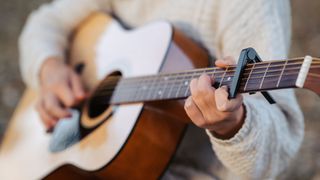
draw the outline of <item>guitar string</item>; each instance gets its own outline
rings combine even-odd
[[[281,83],[285,83],[288,81],[292,82],[292,80],[296,80],[298,73],[299,75],[299,72],[296,72],[292,73],[286,73],[282,75],[287,78],[283,79],[285,80],[281,80]],[[257,82],[259,81],[256,81],[260,79],[263,77],[254,77],[249,80],[248,86],[249,87],[244,90],[251,89],[249,88],[253,86],[255,87]],[[133,88],[129,88],[123,89],[117,92],[117,95],[119,92],[119,94],[135,92],[137,91],[139,87],[135,87]],[[276,81],[279,79],[277,78],[273,78],[271,81],[270,79],[271,78],[274,77],[278,77],[278,75],[267,75],[269,76],[265,76],[265,78],[269,78],[266,82],[268,83],[264,83],[264,86],[269,84],[273,82],[272,81]],[[179,87],[182,86],[177,83],[173,83],[171,87],[174,91],[178,89],[178,88],[182,88],[183,90],[187,86]],[[104,93],[104,95],[111,94],[112,94],[115,89],[114,87],[108,91],[101,91],[97,94],[101,94]],[[222,85],[228,84],[232,83],[231,79],[230,81],[222,81]],[[241,85],[243,85],[247,82],[246,79],[248,78],[243,78],[241,81]],[[153,91],[157,89],[158,88],[152,88],[152,87],[143,91]],[[163,88],[159,90],[161,90],[164,91],[169,88]],[[221,82],[221,78],[216,80],[220,80]],[[128,91],[126,92],[122,91],[124,90]],[[292,76],[292,75],[296,75],[296,76]],[[220,81],[215,81],[218,82]],[[254,88],[257,89],[259,88]],[[96,94],[95,96],[97,96]],[[295,79],[292,79],[293,78]]]
[[[116,77],[111,77],[106,79],[105,82],[102,82],[101,85],[105,84],[120,83],[122,85],[130,83],[134,83],[132,81],[128,81],[129,78],[122,79],[124,80],[120,82],[118,81],[121,77],[122,76],[118,76]],[[143,83],[143,80],[151,80],[156,81],[154,80],[159,80],[162,78],[166,78],[166,76],[158,75],[156,76],[151,76],[153,77],[148,76],[148,78],[142,78],[136,80]],[[174,76],[169,76],[175,79],[181,79],[179,78],[185,79],[189,77],[194,75],[203,74],[203,72],[200,72],[199,70],[199,72],[191,74],[186,75]],[[265,73],[266,70],[262,71],[255,72],[257,71],[249,72],[244,72],[243,76],[251,74],[255,75],[256,74]],[[213,77],[218,78],[220,78],[219,74],[224,74],[224,72],[217,72],[215,71],[212,75],[216,75]],[[268,73],[280,72],[278,70],[268,70]],[[287,68],[284,70],[292,70],[301,67],[294,67],[292,68]],[[213,72],[207,71],[207,74],[211,74]],[[172,81],[172,79],[169,79],[164,82],[171,81]],[[260,68],[256,68],[253,70],[262,69],[261,67]],[[269,67],[272,67],[268,69],[271,69],[275,67],[275,66]],[[231,76],[227,75],[226,77],[232,77],[232,74]],[[290,66],[293,64],[290,64],[286,66]],[[247,69],[244,71],[248,71]],[[231,71],[227,72],[230,73]],[[116,81],[111,81],[114,80]],[[279,65],[278,67],[280,67]],[[167,78],[169,78],[168,76]]]
[[[182,83],[183,82],[187,82],[182,80],[183,81],[176,82],[178,81],[172,81],[170,87],[165,88],[161,88],[161,90],[165,90],[169,88],[180,88]],[[121,87],[122,89],[118,91],[124,92],[122,91],[131,91],[139,89],[142,86],[133,86],[129,87]],[[100,94],[104,94],[103,93],[112,91],[113,92],[115,90],[116,86],[109,86],[107,90],[107,88],[103,89],[103,91],[99,91]],[[252,81],[257,80],[259,80],[264,77],[258,76],[260,77],[253,77],[253,75],[248,82],[250,84],[252,84]],[[216,78],[217,82],[225,83],[226,82],[233,82],[230,80],[225,80],[221,81],[221,78]],[[287,73],[282,76],[297,75],[298,75],[298,72],[294,72],[296,73]],[[269,79],[274,77],[280,77],[277,75],[267,75],[269,76],[265,76],[265,78],[269,78]],[[153,88],[153,87],[148,88],[150,89],[145,89],[149,91],[159,89],[158,87]],[[247,79],[249,79],[249,78],[242,78],[242,81],[246,82]],[[165,83],[167,85],[170,83]],[[161,86],[161,84],[159,85],[158,83],[158,86]],[[233,77],[231,76],[230,76],[228,77]],[[274,80],[278,80],[278,78],[277,79]],[[164,83],[162,84],[164,85]]]
[[[154,80],[154,78],[165,77],[166,77],[165,74],[160,74],[156,75],[146,76],[139,77],[135,77],[125,78],[125,81],[121,82],[124,83],[130,83],[130,81],[141,81],[142,79],[149,80]],[[186,73],[173,73],[167,74],[171,77],[187,77],[186,75],[187,71]],[[222,71],[220,71],[220,72],[215,69],[208,69],[205,71],[211,72],[209,71],[215,70],[215,74],[224,73],[224,72],[228,73],[231,72],[235,72],[235,70],[225,71],[222,70],[224,69],[217,69]],[[280,67],[283,65],[272,65],[274,66],[270,66],[270,68]],[[267,67],[263,67],[259,66],[253,69],[263,69]],[[291,63],[293,64],[288,64],[285,66],[299,65],[301,64],[295,64]],[[243,70],[245,71],[247,71],[252,70],[249,68],[247,69]],[[199,70],[200,71],[195,71],[198,73],[204,73]],[[119,75],[118,77],[113,77],[118,80],[119,79]],[[113,78],[111,77],[107,78],[111,80]],[[188,76],[192,75],[194,74],[188,74]],[[254,72],[257,73],[261,73],[259,72]],[[102,81],[101,86],[103,83]],[[288,68],[285,69],[288,70]],[[246,75],[246,74],[247,73],[243,74]],[[107,83],[109,83],[108,81]]]
[[[98,103],[102,105],[114,104],[127,102],[129,103],[138,102],[142,102],[158,100],[173,99],[177,99],[184,98],[191,95],[189,90],[187,94],[183,93],[184,94],[178,94],[178,96],[172,96],[160,97],[144,98],[143,96],[139,98],[133,97],[131,99],[129,98],[125,98],[124,100],[122,96],[114,101],[110,98],[109,101],[104,100],[103,98],[98,98],[100,99],[93,101],[96,103]],[[271,89],[267,87],[263,87],[263,88],[258,90],[254,86],[245,91],[239,91],[242,93],[254,92],[266,90],[270,90]],[[280,88],[287,87],[292,87],[292,85],[285,85],[287,86],[283,86]],[[244,89],[241,87],[244,87],[244,84],[241,84],[240,89]],[[232,83],[225,83],[227,84],[222,84],[225,85],[229,85]]]
[[[114,93],[114,89],[109,89],[109,91],[101,91],[96,95],[92,96],[93,98],[96,97],[104,97],[108,95],[110,95]],[[132,93],[132,91],[136,92],[139,87],[134,87],[136,88],[129,88],[123,89],[127,92],[126,93],[130,93],[130,90]],[[248,87],[253,86],[251,85],[256,85],[256,82],[251,82],[249,81],[248,83]],[[298,75],[298,73],[287,73],[283,75],[285,76],[292,75]],[[230,81],[222,81],[222,85],[233,83]],[[171,89],[178,90],[176,89],[180,87],[177,85],[175,85],[170,87]],[[153,91],[159,88],[152,88],[152,87],[144,91]],[[265,78],[276,77],[278,76],[276,75],[272,75],[268,76],[265,76]],[[246,82],[244,77],[241,82],[241,85],[244,85]],[[256,77],[252,79],[250,79],[250,80],[259,79],[263,77]],[[119,91],[121,92],[117,92],[117,94],[125,93],[123,91]],[[162,91],[164,91],[169,88],[163,88]],[[270,83],[270,79],[269,78],[266,82]],[[273,81],[277,81],[279,79],[277,78],[278,79],[273,79]],[[289,80],[283,80],[280,82],[284,82]],[[266,83],[263,84],[266,85]],[[260,89],[262,88],[257,88]]]
[[[160,83],[161,84],[177,84],[177,86],[181,86],[181,83],[184,82],[188,81],[191,79],[187,80],[185,79],[181,79],[178,81],[174,80]],[[264,77],[267,78],[273,77],[277,77],[280,75],[269,75],[265,76],[254,76],[250,77],[250,80],[259,79]],[[110,89],[114,90],[116,86],[115,85],[117,84],[112,84],[108,86],[104,86],[102,91],[100,89],[100,92],[103,92],[108,90]],[[127,89],[130,89],[130,87],[137,87],[137,84],[130,84],[124,85],[119,85],[119,87]],[[233,78],[233,75],[226,76],[227,80],[222,81],[225,82],[231,81],[230,77],[231,78]],[[215,77],[216,80],[218,80],[220,79],[221,82],[221,77]],[[150,84],[145,82],[144,81],[144,85],[147,86]],[[285,76],[291,75],[293,74],[287,73],[286,72]],[[297,70],[299,69],[292,69],[294,68],[290,69],[287,71]],[[245,80],[249,79],[248,77],[244,77],[243,80]],[[272,71],[272,73],[277,72],[282,72],[280,71]],[[208,75],[213,75],[215,74],[208,73]],[[257,74],[261,74],[262,72],[258,73],[254,73]],[[196,76],[201,74],[196,74],[198,75],[193,75]],[[266,73],[269,74],[271,73]],[[150,89],[153,87],[149,88]],[[141,86],[140,84],[139,86]]]
[[[196,69],[190,70],[174,73],[161,73],[156,75],[132,77],[126,79],[129,80],[133,80],[137,78],[150,77],[150,78],[159,76],[172,75],[185,74],[199,71],[209,71],[216,70],[217,73],[222,73],[227,72],[225,73],[231,72],[235,72],[235,70],[236,66],[228,66],[230,70],[231,68],[232,70],[225,71],[224,68],[215,67],[205,68]],[[261,69],[267,66],[257,66],[253,69]],[[301,65],[301,63],[290,63],[287,65]],[[277,67],[281,67],[284,65],[272,65],[271,68]],[[251,68],[249,67],[251,64],[246,65],[249,66],[244,70],[251,70]],[[262,63],[256,63],[256,65],[260,65]],[[272,62],[267,63],[263,63],[266,64],[273,63],[273,60]]]
[[[109,89],[113,90],[111,91],[113,92],[115,88],[115,86],[109,86]],[[268,76],[263,76],[268,78],[269,77],[276,76],[278,75],[270,75]],[[257,79],[262,78],[264,77],[254,77],[251,79]],[[175,81],[173,82],[178,84],[178,87],[181,87],[181,85],[176,82],[178,81]],[[158,89],[156,88],[150,88],[148,91],[155,89]],[[103,91],[100,91],[100,94],[103,94],[101,92]],[[288,70],[293,70],[291,69],[285,69]],[[229,77],[234,77],[232,76],[226,76]],[[130,90],[130,88],[126,88],[129,90]],[[275,72],[276,72],[276,70],[272,71]],[[136,90],[136,88],[132,89],[135,90]],[[217,79],[220,77],[216,77]],[[290,74],[285,74],[288,75]],[[104,91],[107,92],[109,91]],[[258,74],[257,72],[256,74]],[[245,77],[244,79],[246,79]],[[176,88],[175,86],[174,88]],[[106,89],[108,89],[107,87]],[[165,90],[164,88],[163,90]]]
[[[127,98],[123,100],[122,96],[120,100],[119,101],[119,97],[116,101],[112,101],[112,99],[108,99],[111,101],[106,101],[101,98],[97,99],[99,100],[94,101],[95,103],[99,103],[99,105],[107,105],[112,104],[123,103],[128,102],[126,103],[143,102],[152,101],[156,100],[173,99],[179,99],[184,98],[190,95],[190,91],[188,91],[188,94],[184,95],[186,94],[180,95],[182,94],[178,94],[178,96],[170,96],[164,97],[158,98],[160,97],[144,98],[145,97],[138,98],[132,97],[134,98],[130,99]],[[250,88],[249,88],[245,91],[241,91],[241,90],[239,91],[243,93],[246,92],[256,92],[258,88],[254,88],[256,87],[254,86]],[[257,91],[269,90],[270,90],[270,87],[264,87],[260,89]],[[244,85],[244,83],[241,83],[240,88],[241,89],[243,89]],[[229,83],[222,84],[225,85],[230,85],[231,83],[227,82]],[[288,84],[290,85],[283,86],[286,87],[291,87],[292,85]],[[284,82],[285,82],[289,80],[284,80]],[[255,85],[257,84],[253,84]]]
[[[230,84],[230,82],[228,81],[223,81],[223,84]],[[265,77],[271,77],[273,76],[274,77],[279,75],[270,75],[268,76],[262,76]],[[268,64],[268,65],[272,64],[272,62],[268,62],[263,64]],[[297,63],[290,63],[292,64],[287,64],[290,65],[297,65]],[[261,69],[264,67],[258,66],[259,67],[255,69]],[[261,77],[254,77],[254,79],[263,78]],[[284,69],[287,70],[292,70],[296,68],[292,68],[290,69]],[[317,61],[316,63],[312,63],[312,65],[315,64],[319,64]],[[272,72],[277,72],[277,70],[272,70],[274,71],[269,71]],[[263,72],[257,72],[254,74],[258,74]],[[118,80],[121,78],[117,77],[115,78]],[[290,75],[290,74],[286,73],[288,74],[283,74],[286,75]],[[241,82],[241,85],[243,85],[243,82]],[[316,68],[312,66],[311,68]],[[113,91],[114,89],[116,87],[113,87]],[[215,73],[211,74],[214,75],[215,75]],[[212,70],[216,70],[218,69],[214,69]],[[199,73],[201,72],[197,72],[197,74]],[[183,76],[184,78],[187,76]],[[217,79],[220,77],[216,77]],[[205,71],[207,70],[205,69],[204,69]],[[293,73],[291,73],[292,76]],[[275,65],[278,66],[280,65]],[[207,73],[210,74],[212,73]],[[231,77],[233,76],[228,76]],[[251,84],[253,83],[248,83]],[[274,65],[273,67],[275,67]],[[231,71],[233,71],[232,69]],[[218,73],[220,73],[219,71]]]
[[[182,76],[185,78],[183,78],[178,81],[176,81],[177,78],[174,79],[176,80],[172,80],[168,79],[167,81],[162,81],[162,82],[167,84],[170,83],[180,83],[186,81],[186,77],[192,77],[190,76]],[[255,75],[265,73],[265,71],[259,71],[261,72],[257,72],[251,73],[251,75],[253,79],[254,78],[262,78],[263,76],[252,76],[253,75]],[[114,84],[109,82],[109,87],[108,85],[102,86],[103,89],[114,88],[118,81],[115,83]],[[281,70],[271,70],[267,72],[267,74],[281,72]],[[130,85],[136,86],[138,84],[132,84],[134,83],[124,85],[120,83],[119,87],[120,86],[130,87]],[[298,68],[294,68],[286,69],[286,71],[299,70],[300,70],[299,66]],[[146,82],[144,82],[143,85],[148,85],[152,82],[150,81]],[[232,75],[228,75],[223,79],[227,78],[228,80],[229,76],[231,78],[235,77]],[[203,74],[201,73],[196,73],[198,74],[193,74],[193,76],[197,76]],[[215,79],[218,79],[222,77],[223,76],[214,76]],[[278,76],[276,75],[269,75],[263,77],[267,77],[267,78],[273,76]],[[210,73],[209,71],[208,75],[216,75],[216,73]],[[249,79],[246,77],[242,78],[245,79]],[[248,75],[250,74],[244,74],[244,76]],[[155,80],[154,78],[153,80]],[[160,82],[161,84],[161,81]]]
[[[157,75],[141,77],[135,77],[127,78],[124,80],[126,81],[121,83],[129,83],[131,81],[141,81],[141,79],[152,79],[156,77],[157,78],[164,76],[165,78],[165,74],[161,74]],[[217,69],[213,68],[215,69],[204,69],[204,70],[209,72],[213,70],[215,71],[215,74],[224,73],[224,71],[221,67],[221,69]],[[186,73],[190,73],[188,72],[187,72],[179,76],[180,75],[177,75],[182,73],[171,74],[167,74],[171,77],[186,77]],[[265,67],[258,66],[258,67],[254,69],[264,69]],[[287,65],[291,66],[294,65],[299,65],[296,63],[292,63]],[[275,67],[279,67],[282,65],[276,65],[272,66],[269,67],[273,68]],[[109,83],[110,79],[112,79],[112,77],[109,77],[107,82],[105,83]],[[234,70],[229,70],[231,71],[227,71],[227,73],[230,72],[234,72]],[[249,69],[245,69],[245,71],[249,71],[251,69],[247,68]],[[119,78],[119,76],[118,76],[114,78],[118,80]],[[189,74],[187,75],[191,75],[193,74]],[[199,73],[200,71],[196,72]],[[102,81],[101,86],[103,83]],[[312,65],[314,64],[313,62]],[[257,73],[259,73],[258,71]]]

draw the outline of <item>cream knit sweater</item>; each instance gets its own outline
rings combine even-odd
[[[21,68],[24,80],[29,86],[37,88],[39,68],[45,59],[50,56],[59,56],[64,57],[64,52],[68,44],[67,38],[73,28],[82,20],[92,12],[100,10],[107,12],[113,12],[125,22],[133,27],[139,26],[158,19],[167,19],[193,39],[208,48],[212,56],[219,58],[228,55],[237,58],[242,48],[254,47],[263,59],[274,59],[285,58],[288,52],[290,39],[290,9],[288,0],[57,0],[52,3],[41,7],[30,16],[20,38]],[[244,103],[247,111],[244,125],[234,137],[228,140],[220,140],[201,129],[190,126],[182,143],[178,150],[174,159],[163,178],[170,179],[272,179],[287,166],[291,158],[296,154],[303,139],[304,129],[303,117],[295,98],[293,90],[279,90],[271,93],[276,100],[277,105],[271,105],[260,95],[245,96]]]

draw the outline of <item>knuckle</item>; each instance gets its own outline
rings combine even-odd
[[[222,112],[224,112],[228,111],[229,108],[228,107],[227,103],[222,103],[222,105],[218,106],[217,109]]]
[[[184,108],[186,112],[189,117],[194,115],[194,109],[190,106],[185,106]]]
[[[47,99],[45,105],[48,110],[53,110],[55,107],[54,103],[51,101],[53,100]]]
[[[213,115],[209,114],[205,114],[204,117],[206,121],[205,120],[204,125],[208,125],[210,123],[208,122],[213,122],[214,120]]]
[[[199,87],[197,91],[198,95],[202,95],[201,96],[206,94],[207,93],[207,89],[204,87]]]
[[[196,120],[198,121],[194,122],[197,126],[201,128],[205,128],[207,126],[207,122],[203,120]]]
[[[69,98],[65,98],[65,102],[68,107],[70,107],[75,104],[75,99],[72,97],[67,97]]]
[[[188,101],[191,101],[187,99],[185,103],[184,104],[184,108],[185,110],[189,110],[191,106],[190,102]]]
[[[200,99],[204,99],[207,95],[208,94],[210,93],[209,89],[204,87],[199,87],[196,89],[195,90],[193,95],[195,95],[193,96]]]

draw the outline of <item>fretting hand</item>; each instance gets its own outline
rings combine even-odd
[[[244,108],[242,95],[239,93],[235,99],[228,99],[228,89],[225,85],[217,89],[211,86],[214,82],[214,79],[203,73],[199,78],[192,80],[190,84],[191,96],[186,99],[185,105],[185,109],[187,114],[196,126],[207,129],[215,136],[222,139],[228,139],[234,136],[239,130],[242,126],[244,119],[245,110]],[[225,67],[229,65],[234,65],[235,63],[231,57],[228,57],[224,60],[216,60],[216,66],[221,67]]]

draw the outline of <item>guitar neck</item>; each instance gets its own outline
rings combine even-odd
[[[113,104],[117,104],[141,102],[177,99],[182,99],[191,95],[189,85],[192,79],[197,78],[204,73],[214,78],[215,82],[212,87],[218,88],[222,86],[226,86],[230,87],[235,73],[236,66],[229,66],[225,68],[207,68],[175,73],[170,73],[146,76],[127,78],[120,78],[120,76],[116,76],[103,83],[105,85],[101,87],[95,98],[100,98],[103,96],[110,96],[112,93],[112,97],[109,103]],[[308,74],[309,68],[320,68],[319,59],[313,62],[310,56],[311,60],[307,60],[304,58],[298,58],[287,60],[282,60],[262,62],[246,65],[242,76],[238,93],[244,93],[289,88],[303,87],[303,84]]]

